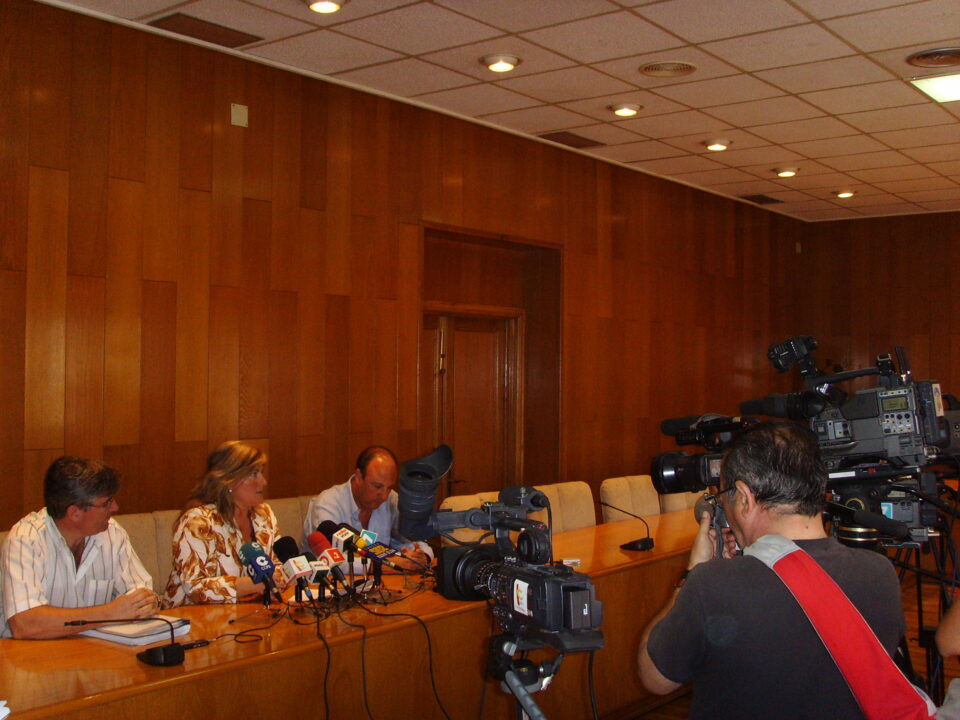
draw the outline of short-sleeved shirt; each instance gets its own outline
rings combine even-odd
[[[309,549],[307,538],[324,521],[329,520],[338,524],[345,523],[355,528],[361,528],[359,510],[352,492],[350,479],[344,483],[332,486],[310,500],[304,523],[303,534],[303,547]],[[428,544],[419,542],[411,543],[398,535],[397,530],[399,520],[398,493],[391,491],[387,500],[372,512],[370,519],[365,528],[377,534],[377,541],[396,550],[402,547],[416,547],[426,552],[431,559],[434,555]]]
[[[189,604],[232,603],[237,601],[236,585],[239,578],[246,575],[240,553],[244,540],[241,531],[231,523],[225,521],[213,504],[205,504],[191,509],[182,514],[176,523],[173,540],[173,565],[164,596],[164,605],[168,607]],[[268,504],[262,503],[251,511],[254,538],[271,554],[273,545],[279,533],[276,517]]]
[[[137,556],[124,529],[111,517],[105,531],[87,537],[79,565],[54,520],[45,509],[27,515],[14,525],[7,537],[0,559],[0,637],[12,637],[7,621],[14,615],[41,606],[64,608],[77,608],[103,605],[136,588],[152,589],[153,581]]]
[[[863,716],[843,678],[797,601],[776,574],[759,560],[750,556],[698,564],[691,572],[671,611],[652,629],[647,648],[653,663],[666,678],[679,683],[693,682],[693,699],[689,717],[714,720],[767,718],[807,720],[862,720]],[[891,656],[905,631],[900,590],[895,571],[886,556],[867,550],[851,549],[831,538],[796,541],[832,577],[863,616]]]

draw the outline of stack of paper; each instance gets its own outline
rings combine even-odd
[[[169,640],[170,636],[170,625],[160,619],[156,619],[143,622],[135,622],[104,624],[82,632],[82,635],[106,640],[127,645],[142,645]],[[156,618],[164,618],[174,624],[174,636],[181,636],[190,632],[190,623],[189,619],[160,615]]]

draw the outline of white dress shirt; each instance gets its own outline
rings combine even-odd
[[[87,537],[79,565],[53,519],[44,508],[25,517],[13,526],[0,553],[0,637],[12,637],[7,622],[10,617],[39,606],[75,608],[103,605],[136,588],[152,589],[152,579],[138,558],[124,529],[112,517],[105,532]]]

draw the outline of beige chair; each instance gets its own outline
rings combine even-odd
[[[278,522],[280,536],[290,536],[295,540],[298,546],[301,544],[303,532],[303,515],[300,509],[299,497],[288,497],[286,498],[272,498],[266,501],[274,512]]]
[[[701,492],[665,494],[659,495],[661,512],[664,513],[691,508],[695,507],[697,500],[704,494]]]
[[[661,510],[660,505],[660,497],[653,486],[651,475],[636,475],[604,479],[600,487],[600,500],[613,506],[641,516],[659,514]],[[611,507],[601,506],[604,522],[611,522],[630,519],[632,517]]]
[[[167,580],[169,569],[166,575],[161,575],[156,527],[153,513],[133,513],[114,516],[114,520],[127,532],[132,546],[144,567],[153,579],[154,590],[161,592]]]

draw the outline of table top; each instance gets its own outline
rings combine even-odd
[[[164,611],[168,615],[189,617],[192,631],[178,641],[210,639],[210,646],[187,651],[184,664],[172,667],[152,667],[139,662],[134,656],[144,647],[131,647],[86,637],[41,641],[0,640],[0,699],[6,699],[15,713],[61,704],[64,710],[87,706],[143,692],[146,688],[195,681],[200,677],[215,676],[278,654],[288,656],[317,651],[322,642],[317,635],[318,628],[331,647],[356,640],[362,631],[343,622],[335,614],[317,623],[305,609],[290,612],[299,623],[283,618],[271,625],[273,619],[254,603],[188,606]],[[595,578],[687,553],[697,528],[690,509],[648,518],[655,549],[645,552],[619,550],[619,544],[647,535],[640,520],[609,523],[556,535],[553,544],[556,559],[580,558],[579,571]],[[485,602],[461,602],[448,600],[432,590],[432,583],[418,591],[403,588],[404,578],[385,575],[385,582],[396,591],[396,601],[387,606],[370,606],[374,612],[414,614],[426,622],[462,613],[486,612]],[[411,618],[374,616],[360,607],[345,610],[342,618],[365,627],[368,637],[416,622]],[[236,642],[234,637],[215,637],[243,632],[255,632],[261,639],[251,642]]]

